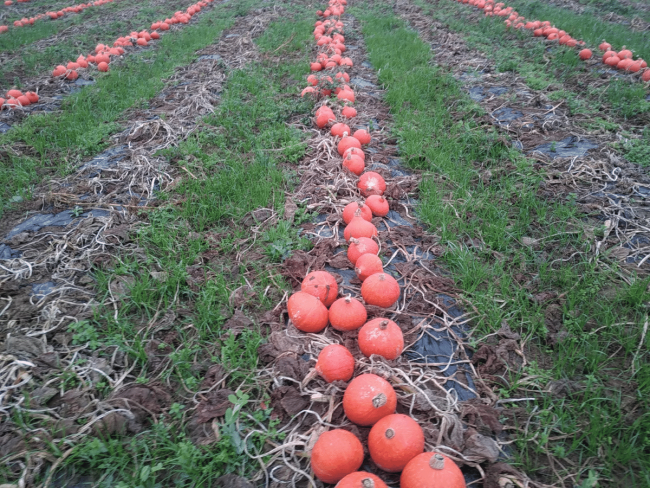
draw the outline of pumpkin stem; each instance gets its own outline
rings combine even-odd
[[[361,481],[362,487],[363,488],[375,488],[375,484],[373,480],[370,478],[365,478]]]
[[[350,304],[349,303],[351,302],[351,296],[349,293],[345,298],[346,303]]]
[[[379,408],[383,406],[387,403],[387,398],[385,394],[384,393],[380,393],[374,397],[372,401],[372,403],[374,408]]]
[[[387,439],[392,439],[395,435],[395,431],[392,429],[390,428],[386,430],[385,435]],[[444,460],[443,461],[444,463]]]
[[[350,241],[351,245],[352,244],[358,245],[360,242],[359,240],[355,238],[351,238]]]
[[[444,469],[445,463],[445,459],[441,454],[435,453],[430,459],[429,464],[431,468],[436,470],[440,470]]]
[[[379,325],[379,328],[382,330],[386,330],[389,323],[389,321],[387,320],[382,320]]]

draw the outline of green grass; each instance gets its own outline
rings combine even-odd
[[[628,20],[638,17],[650,23],[650,12],[637,7],[643,6],[643,2],[630,2],[630,4],[624,3],[617,0],[578,0],[579,3],[587,7],[586,12],[597,14],[604,14],[612,12],[622,16],[628,17]]]
[[[582,214],[571,198],[556,201],[543,199],[538,194],[543,176],[520,154],[504,145],[496,131],[486,130],[477,122],[482,113],[450,75],[433,66],[429,47],[397,18],[366,7],[354,9],[361,19],[370,59],[387,91],[386,98],[394,118],[394,127],[403,160],[424,174],[419,189],[419,216],[447,247],[442,259],[463,292],[479,313],[472,324],[475,341],[498,330],[504,321],[526,339],[529,364],[521,370],[511,369],[497,393],[503,398],[535,397],[536,401],[517,404],[528,409],[531,417],[527,435],[517,434],[513,462],[538,479],[553,483],[554,475],[548,468],[547,451],[577,475],[577,485],[589,479],[619,480],[630,486],[647,486],[650,481],[650,368],[647,351],[649,337],[636,355],[646,314],[640,304],[649,301],[648,282],[627,274],[628,286],[614,263],[593,260],[589,236],[603,231]],[[564,297],[558,302],[564,339],[552,341],[551,326],[544,317],[548,306],[532,299],[534,294],[549,291]],[[547,392],[551,381],[570,379],[580,385],[575,393],[556,398]],[[585,459],[592,458],[590,469],[582,469]],[[479,246],[467,246],[466,242],[480,242]],[[631,402],[637,408],[633,412],[626,402]]]
[[[222,325],[237,307],[253,318],[278,304],[288,286],[278,272],[276,261],[311,244],[300,236],[298,225],[310,217],[301,211],[292,225],[281,219],[262,233],[254,245],[250,240],[252,227],[241,220],[251,210],[269,207],[281,215],[286,191],[294,186],[296,174],[292,167],[306,153],[305,133],[288,126],[288,121],[298,115],[308,116],[313,102],[298,98],[294,83],[308,75],[308,60],[293,49],[289,52],[300,61],[261,63],[230,73],[215,114],[205,117],[203,127],[185,142],[162,153],[173,165],[184,166],[200,179],[187,179],[170,194],[160,194],[161,207],[147,214],[148,225],[142,226],[135,237],[145,256],[137,259],[122,255],[112,266],[95,270],[100,299],[107,297],[109,284],[118,277],[130,277],[129,299],[121,302],[116,315],[112,307],[98,307],[93,318],[70,327],[74,344],[88,344],[100,357],[111,356],[116,345],[138,364],[134,371],[140,383],[149,383],[158,375],[175,387],[175,402],[151,425],[135,436],[89,437],[76,446],[64,464],[79,473],[91,473],[101,487],[214,486],[215,479],[226,473],[249,475],[260,468],[243,453],[243,437],[255,428],[261,430],[248,438],[248,451],[264,450],[265,441],[280,442],[284,435],[277,432],[278,421],[270,418],[271,409],[260,409],[260,401],[269,401],[266,389],[257,382],[258,346],[264,341],[257,323],[235,337]],[[219,422],[220,441],[199,447],[191,441],[186,429],[193,405],[185,390],[198,391],[207,366],[221,363],[230,373],[227,386],[238,392],[232,399],[234,405]],[[142,325],[148,323],[158,310],[179,314],[174,324],[179,346],[169,347],[171,364],[162,374],[151,370],[144,347],[150,336],[142,333]],[[188,267],[200,261],[207,280],[196,289],[188,286]],[[232,304],[233,291],[250,285],[255,296],[242,305]],[[33,428],[39,420],[25,416],[13,420],[26,428]],[[289,25],[288,34],[265,47],[274,49],[288,39]],[[152,268],[165,272],[163,280],[151,278]],[[265,257],[247,259],[252,251]],[[74,378],[64,378],[68,385],[74,385]],[[209,263],[201,260],[204,255],[212,256]],[[238,253],[242,260],[233,264]]]
[[[97,153],[108,145],[108,136],[118,131],[122,126],[120,119],[126,110],[135,106],[146,107],[146,100],[154,96],[163,86],[163,79],[170,75],[176,67],[189,63],[195,58],[195,52],[218,38],[222,31],[231,25],[235,16],[240,15],[253,5],[254,0],[250,0],[234,6],[215,6],[213,10],[204,13],[196,24],[190,25],[179,31],[163,36],[153,49],[130,55],[123,63],[112,67],[109,73],[97,77],[96,83],[65,99],[60,112],[29,117],[25,122],[0,138],[0,144],[10,147],[16,143],[26,143],[30,149],[27,155],[10,152],[0,163],[0,212],[15,196],[28,197],[31,186],[38,183],[42,170],[67,172],[78,164],[82,159]]]

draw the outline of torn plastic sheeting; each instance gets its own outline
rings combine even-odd
[[[18,251],[14,251],[12,248],[5,244],[0,244],[0,259],[5,260],[18,258],[22,256],[22,252]]]
[[[373,67],[371,63],[367,61],[363,61],[361,64],[361,66],[362,66],[369,69],[373,69]]]
[[[89,161],[85,163],[80,167],[80,172],[89,168],[108,169],[116,165],[120,161],[126,157],[127,153],[127,145],[120,145],[108,149],[99,154]],[[89,177],[94,177],[99,174],[95,172],[89,175]]]
[[[594,149],[598,147],[598,145],[586,139],[579,140],[576,136],[570,136],[560,141],[554,141],[540,145],[528,152],[531,153],[539,152],[548,155],[554,158],[561,157],[576,157],[585,155],[590,149]]]
[[[0,122],[0,133],[5,133],[11,129],[13,127],[3,122]]]
[[[644,198],[650,198],[650,188],[641,186],[640,186],[634,190]]]
[[[50,281],[42,283],[32,285],[32,291],[30,295],[38,297],[39,299],[46,296],[50,294],[55,290],[58,285],[55,282]]]
[[[509,107],[503,107],[496,110],[490,114],[501,124],[505,123],[509,123],[520,118],[524,117],[523,112],[513,109]]]
[[[469,88],[468,92],[471,99],[477,102],[479,102],[483,100],[486,96],[484,94],[484,88],[481,86],[475,86],[470,88]]]
[[[360,88],[369,89],[375,89],[379,88],[375,84],[364,79],[359,77],[354,77],[350,79],[350,84],[356,86]]]
[[[71,210],[67,210],[54,214],[40,214],[34,215],[12,229],[5,238],[7,240],[23,232],[38,232],[42,227],[55,226],[67,226],[78,218],[73,215]],[[91,210],[80,215],[79,218],[86,218],[90,216],[99,217],[105,217],[109,215],[109,212],[105,210]]]

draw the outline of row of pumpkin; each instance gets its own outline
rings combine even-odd
[[[392,320],[382,317],[369,320],[365,304],[388,309],[399,301],[400,289],[398,281],[384,270],[377,242],[378,230],[372,222],[373,217],[385,217],[389,212],[389,202],[383,197],[387,184],[379,173],[365,170],[365,153],[362,148],[371,142],[371,135],[363,128],[352,133],[348,124],[337,121],[335,113],[328,104],[342,104],[340,114],[345,119],[354,119],[357,115],[354,90],[347,84],[350,79],[346,72],[338,70],[353,66],[352,60],[340,56],[346,49],[340,17],[345,12],[346,0],[330,0],[328,8],[317,14],[324,19],[316,22],[314,33],[319,52],[317,61],[311,64],[312,71],[323,72],[320,77],[310,75],[301,96],[313,96],[321,100],[334,94],[338,102],[326,101],[315,111],[315,122],[319,129],[327,129],[335,139],[343,170],[359,177],[355,184],[364,200],[347,204],[343,209],[344,237],[348,244],[347,255],[361,283],[361,300],[350,295],[340,297],[336,278],[326,271],[312,271],[304,278],[300,290],[289,297],[287,307],[290,320],[297,329],[306,333],[320,333],[329,325],[339,332],[358,331],[358,347],[367,358],[376,355],[391,360],[397,359],[405,348],[401,328]],[[411,416],[396,413],[397,396],[393,387],[386,379],[374,374],[360,374],[354,378],[355,358],[345,346],[331,343],[319,353],[313,375],[318,374],[328,383],[335,381],[349,382],[344,392],[342,404],[346,418],[357,425],[371,427],[367,444],[370,457],[378,468],[389,473],[401,473],[400,484],[402,488],[462,488],[466,486],[462,473],[453,460],[438,452],[425,452],[424,431]],[[311,466],[315,476],[324,483],[336,484],[336,488],[387,488],[386,483],[377,475],[360,470],[364,460],[364,448],[358,437],[346,429],[333,429],[320,434],[311,452]]]
[[[97,70],[101,72],[108,72],[110,63],[114,58],[124,55],[127,47],[139,46],[143,47],[148,45],[150,41],[160,39],[161,35],[159,31],[169,31],[170,26],[178,23],[187,24],[196,13],[200,12],[202,8],[216,0],[203,0],[189,7],[184,11],[178,11],[170,18],[154,22],[151,26],[151,33],[145,30],[138,32],[132,32],[128,35],[118,38],[111,46],[99,43],[94,51],[86,56],[80,55],[76,61],[70,61],[65,65],[58,65],[52,72],[52,77],[73,81],[79,77],[78,71],[95,65]],[[14,89],[8,91],[6,100],[0,97],[0,109],[14,109],[27,106],[39,101],[39,96],[34,92],[28,92],[24,95],[18,90]]]
[[[109,3],[111,3],[115,0],[97,0],[91,3],[84,3],[67,7],[57,11],[49,11],[45,13],[39,14],[33,17],[20,19],[13,22],[13,26],[17,28],[26,27],[32,25],[39,20],[48,18],[52,20],[55,20],[62,17],[67,13],[79,13],[88,8],[99,6]],[[10,28],[6,25],[0,25],[0,33],[7,32]],[[7,0],[3,3],[8,6],[13,4],[12,0]]]
[[[580,47],[579,56],[585,62],[593,57],[592,49],[584,48],[585,42],[573,38],[566,32],[554,26],[548,21],[528,21],[511,7],[506,7],[503,2],[495,3],[495,0],[456,0],[460,3],[468,4],[480,9],[484,10],[486,16],[507,17],[504,21],[507,27],[512,27],[516,29],[526,29],[531,31],[535,37],[544,37],[551,41],[556,41],[560,44],[569,47]],[[631,73],[642,72],[640,77],[643,82],[650,82],[650,70],[646,61],[640,58],[635,59],[632,51],[623,46],[621,51],[613,50],[611,45],[604,40],[598,48],[606,53],[602,57],[603,64]]]

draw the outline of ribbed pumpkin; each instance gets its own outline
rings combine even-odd
[[[364,161],[360,156],[349,154],[343,158],[343,167],[345,168],[357,176],[361,175],[365,169],[365,165]]]
[[[363,283],[361,289],[361,293],[364,300],[367,304],[386,308],[391,306],[399,300],[400,290],[397,280],[391,276],[385,273],[377,273],[368,277]]]
[[[386,189],[386,185],[385,181],[381,175],[377,173],[372,171],[368,171],[361,176],[358,181],[357,186],[361,192],[365,197],[372,195],[382,195]]]
[[[349,381],[352,377],[354,373],[355,361],[349,350],[344,346],[337,344],[333,344],[325,347],[319,354],[315,369],[324,380],[329,383],[339,380],[342,381]]]
[[[344,207],[342,214],[343,220],[346,225],[349,224],[356,215],[358,210],[361,217],[369,222],[372,220],[372,212],[370,208],[361,202],[351,202]]]
[[[424,451],[425,442],[423,430],[416,421],[407,415],[399,414],[393,414],[384,417],[374,424],[369,434],[368,441],[368,448],[372,459],[379,468],[385,471],[394,473],[401,472],[412,459]]]
[[[397,401],[396,393],[390,383],[379,376],[372,374],[363,374],[354,378],[348,385],[344,393],[343,400],[343,408],[345,413],[349,420],[356,424],[363,426],[369,426],[373,425],[382,418],[395,412]]]
[[[351,238],[367,237],[370,238],[378,235],[376,227],[370,222],[369,222],[360,216],[355,216],[345,228],[344,231],[344,238],[349,242]]]
[[[389,360],[394,360],[400,355],[404,347],[403,333],[399,326],[391,320],[383,318],[376,318],[366,323],[360,330],[358,337],[358,344],[361,351],[367,358],[374,354],[381,356]]]
[[[353,137],[354,137],[359,140],[359,142],[363,145],[369,144],[371,141],[371,137],[369,133],[366,130],[362,129],[358,129],[358,130],[354,132]]]
[[[345,133],[346,134],[350,134],[350,128],[347,124],[341,123],[337,123],[332,126],[331,131],[331,135],[337,137],[343,137]]]
[[[363,462],[364,456],[362,444],[355,435],[345,430],[339,429],[336,429],[322,433],[314,445],[311,454],[311,463],[312,469],[317,478],[326,483],[336,483],[349,474],[358,470]]]
[[[293,294],[289,299],[287,304],[289,317],[296,328],[304,332],[313,333],[320,332],[327,326],[328,320],[328,310],[317,297],[301,291]]]
[[[355,147],[351,147],[344,152],[343,155],[344,159],[349,154],[351,154],[359,156],[365,163],[365,154],[363,150],[359,148]]]
[[[351,238],[347,253],[347,256],[351,263],[355,266],[359,257],[364,254],[369,253],[377,255],[379,251],[379,246],[375,241],[370,238],[361,237],[359,238]]]
[[[338,286],[336,280],[333,275],[325,271],[313,271],[306,276],[301,285],[301,291],[317,297],[327,308],[337,299],[338,293]]]
[[[329,321],[333,328],[340,331],[349,331],[358,329],[367,321],[367,312],[365,306],[358,300],[349,296],[337,300],[332,304],[329,310]]]
[[[342,138],[337,147],[339,154],[343,155],[347,149],[352,148],[356,148],[361,149],[361,145],[359,141],[355,138],[351,136],[347,135]]]
[[[360,281],[364,281],[370,276],[374,274],[383,272],[383,264],[380,258],[374,254],[367,253],[362,255],[356,260],[355,267],[355,272]]]
[[[388,201],[381,195],[370,195],[366,200],[366,204],[371,210],[373,215],[377,216],[382,217],[386,216],[390,210]]]
[[[462,473],[454,461],[439,453],[427,452],[414,457],[406,466],[403,470],[400,479],[400,488],[466,488],[466,484]]]
[[[350,474],[346,476],[337,484],[335,488],[389,488],[380,478],[373,474],[365,472],[359,471]]]

